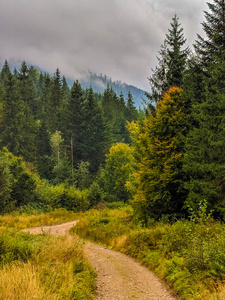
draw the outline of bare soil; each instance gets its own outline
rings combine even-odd
[[[121,253],[110,250],[102,246],[86,242],[84,246],[84,251],[86,256],[96,271],[97,275],[97,291],[95,300],[171,300],[176,299],[162,281],[153,274],[153,273],[131,258]],[[43,232],[60,236],[69,233],[69,229],[79,221],[74,221],[72,222],[65,223],[58,225],[36,227],[23,230],[35,234],[39,234]]]

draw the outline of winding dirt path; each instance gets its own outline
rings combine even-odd
[[[86,242],[84,247],[84,251],[91,264],[95,268],[97,275],[97,292],[95,300],[174,300],[176,299],[160,280],[150,271],[131,258],[118,252],[113,251],[101,246]],[[65,224],[30,228],[22,231],[33,233],[31,234],[39,234],[43,232],[56,235],[61,235],[68,234],[70,228],[75,225],[78,221],[63,223]]]
[[[55,225],[45,226],[35,227],[29,228],[22,230],[25,232],[29,232],[33,234],[40,234],[44,232],[47,233],[59,236],[62,236],[68,233],[70,228],[77,224],[78,220],[75,220],[75,221],[59,224]]]

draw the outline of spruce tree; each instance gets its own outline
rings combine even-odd
[[[109,83],[103,94],[102,102],[101,103],[105,117],[106,117],[107,121],[111,122],[113,125],[113,126],[115,125],[116,115],[119,103],[118,98],[115,92],[112,87],[109,86]]]
[[[183,76],[185,69],[187,57],[189,52],[189,48],[182,49],[186,41],[184,37],[183,29],[176,14],[172,19],[171,26],[168,32],[159,52],[158,62],[158,66],[156,66],[155,70],[151,69],[153,73],[149,80],[152,95],[147,94],[148,99],[154,102],[156,102],[162,99],[163,93],[167,91],[169,87],[174,86],[181,87],[183,80]],[[150,109],[155,109],[151,105]]]
[[[121,92],[119,97],[118,100],[117,114],[115,126],[117,139],[118,142],[126,142],[128,131],[127,133],[126,124],[126,104],[125,102],[123,93]]]
[[[70,90],[68,86],[67,81],[65,77],[66,76],[63,76],[62,81],[62,95],[63,99],[67,101],[69,99],[70,95]]]
[[[152,73],[152,76],[148,78],[151,89],[151,94],[147,93],[145,94],[150,101],[148,104],[148,111],[145,113],[153,112],[155,111],[155,107],[151,102],[155,102],[155,103],[161,99],[163,92],[164,92],[168,89],[167,76],[166,76],[168,69],[168,67],[167,42],[165,39],[164,42],[161,46],[160,50],[159,51],[159,56],[157,56],[158,64],[155,68],[156,69],[151,69]]]
[[[206,20],[202,24],[204,32],[206,37],[205,38],[198,34],[198,38],[194,46],[197,53],[200,57],[203,64],[206,65],[210,62],[218,62],[217,59],[222,57],[225,47],[225,0],[214,0],[213,3],[207,3],[210,11],[209,12],[205,11],[205,16]]]
[[[100,166],[100,164],[104,162],[104,157],[109,146],[108,144],[109,138],[107,131],[107,127],[102,111],[94,97],[94,94],[92,88],[90,88],[86,105],[86,122],[84,134],[85,149],[84,156],[84,160],[90,163],[90,173],[96,173]]]
[[[189,178],[189,180],[186,185],[189,192],[188,198],[186,204],[196,211],[200,203],[203,200],[207,200],[209,210],[213,209],[215,215],[225,218],[225,174],[224,167],[225,161],[224,157],[225,139],[225,95],[224,91],[225,79],[225,52],[220,60],[217,56],[218,63],[208,64],[208,71],[210,76],[206,81],[205,101],[194,105],[194,120],[197,126],[191,130],[186,142],[186,149],[185,170]]]
[[[133,97],[130,91],[129,90],[128,95],[126,106],[126,119],[128,122],[135,121],[137,120],[138,116],[138,112],[135,106],[135,104],[133,100]]]
[[[206,20],[203,24],[203,28],[206,34],[206,38],[199,37],[196,46],[196,50],[200,58],[199,67],[203,70],[204,78],[202,82],[204,86],[200,99],[196,99],[193,105],[193,112],[192,114],[195,126],[189,133],[186,143],[185,170],[189,179],[186,185],[189,192],[186,204],[194,210],[197,210],[201,201],[206,200],[208,203],[208,210],[214,210],[214,215],[225,218],[225,177],[224,166],[225,162],[224,158],[225,138],[225,95],[224,91],[225,81],[225,49],[224,51],[225,31],[224,18],[225,8],[224,1],[214,0],[214,3],[208,4],[210,11],[205,13]]]
[[[184,156],[184,137],[187,131],[186,125],[188,121],[188,116],[184,109],[184,104],[183,91],[179,88],[175,87],[171,87],[167,93],[165,93],[163,99],[157,103],[157,110],[156,115],[150,114],[149,118],[145,118],[141,124],[132,123],[129,125],[133,138],[138,166],[138,168],[134,175],[135,176],[137,189],[135,194],[133,203],[136,214],[146,222],[149,217],[159,219],[164,214],[181,216],[184,202],[186,198],[186,192],[184,188],[184,173],[182,168]]]
[[[84,131],[86,119],[85,121],[85,104],[83,95],[83,91],[80,84],[78,80],[72,85],[71,94],[66,111],[66,115],[64,127],[66,128],[64,133],[66,144],[69,145],[72,164],[75,168],[83,158],[85,136]]]
[[[36,147],[35,139],[36,135],[36,126],[32,115],[30,109],[26,103],[21,100],[19,91],[15,80],[12,74],[10,73],[7,80],[6,84],[5,93],[5,100],[3,103],[3,121],[1,125],[0,131],[1,141],[1,146],[6,146],[10,152],[11,152],[15,155],[22,155],[26,161],[33,161],[36,155],[35,151]]]
[[[37,94],[40,99],[41,99],[42,95],[42,93],[44,85],[44,76],[42,72],[41,72],[39,76],[38,82],[37,85]]]
[[[42,95],[40,100],[42,109],[41,115],[41,119],[43,119],[46,121],[46,125],[49,131],[50,131],[51,125],[51,119],[53,111],[52,112],[51,102],[51,98],[52,84],[53,84],[49,74],[45,74],[44,76],[43,74],[43,88],[41,93]]]
[[[61,130],[62,120],[62,113],[63,99],[62,86],[62,82],[59,69],[57,68],[52,81],[51,89],[50,102],[48,108],[48,118],[50,122],[49,123],[49,128],[52,133],[57,130]]]
[[[182,83],[182,77],[184,73],[185,69],[188,52],[188,48],[182,50],[182,48],[186,41],[184,37],[183,30],[182,26],[180,29],[181,24],[179,23],[179,19],[176,14],[172,20],[171,25],[171,29],[169,29],[169,33],[166,35],[166,39],[168,44],[168,71],[166,75],[168,84],[168,87],[174,86],[181,87]]]
[[[21,99],[29,106],[34,116],[37,116],[37,112],[39,108],[38,106],[38,102],[36,97],[36,93],[34,81],[32,79],[29,72],[30,72],[28,67],[25,61],[23,61],[21,65],[21,68],[18,74],[17,73],[19,91]]]
[[[124,97],[121,93],[119,98],[118,98],[112,87],[111,88],[108,83],[107,87],[104,92],[102,99],[101,105],[103,109],[104,115],[108,124],[108,127],[112,129],[113,136],[114,142],[124,142],[126,138],[126,131],[125,127],[126,123],[126,107],[124,99]]]
[[[54,166],[53,161],[51,158],[51,154],[50,135],[46,125],[45,121],[42,121],[42,122],[37,135],[37,162],[36,162],[38,170],[39,175],[43,178],[50,179],[52,179],[52,171]]]
[[[11,153],[18,155],[20,151],[20,144],[22,140],[22,132],[23,112],[24,106],[19,94],[15,80],[10,72],[6,81],[5,94],[5,100],[3,104],[3,112],[4,116],[3,121],[1,125],[1,147],[6,146]]]
[[[1,80],[3,84],[3,86],[5,86],[9,76],[11,72],[10,69],[9,65],[7,60],[5,60],[1,73]]]

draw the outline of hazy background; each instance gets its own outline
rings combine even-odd
[[[98,74],[102,73],[111,76],[113,80],[120,80],[148,91],[148,82],[147,78],[156,64],[156,56],[168,30],[172,18],[176,12],[182,25],[187,42],[190,47],[196,38],[196,33],[202,33],[201,23],[204,19],[203,10],[207,9],[206,0],[78,0],[0,0],[0,36],[1,40],[0,55],[1,63],[6,59],[24,60],[28,63],[37,66],[46,71],[53,72],[58,67],[64,76],[76,79],[84,78],[86,70],[90,70]]]

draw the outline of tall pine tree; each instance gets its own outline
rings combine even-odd
[[[34,116],[38,115],[37,114],[38,108],[38,102],[36,97],[36,93],[35,86],[34,82],[31,76],[30,77],[30,72],[28,67],[25,61],[23,61],[21,65],[21,68],[18,74],[17,73],[19,91],[21,99],[29,106]]]
[[[149,80],[152,95],[147,94],[147,96],[151,101],[156,102],[162,99],[163,93],[167,91],[169,87],[174,86],[181,87],[183,80],[183,76],[185,69],[187,57],[189,52],[189,48],[183,48],[186,41],[184,37],[183,29],[176,14],[172,19],[171,28],[167,31],[169,31],[159,52],[158,62],[158,66],[156,66],[155,70],[151,69],[153,73]],[[150,104],[150,108],[155,109]]]
[[[67,145],[69,145],[72,164],[75,168],[83,158],[85,139],[84,130],[86,121],[85,118],[85,104],[83,95],[83,91],[80,84],[78,80],[73,84],[71,91],[71,95],[68,103],[65,121],[64,127],[66,128],[65,133],[65,140]]]
[[[84,156],[84,160],[90,162],[90,169],[91,173],[96,173],[99,168],[100,164],[103,163],[106,151],[109,147],[108,143],[109,139],[106,122],[105,121],[102,110],[95,99],[94,94],[92,89],[90,88],[87,100],[86,107],[86,124],[84,133],[85,149]]]
[[[184,104],[183,91],[179,88],[175,87],[171,87],[167,93],[165,93],[163,99],[157,103],[157,110],[155,115],[150,114],[149,118],[146,118],[141,125],[133,123],[130,124],[130,129],[132,134],[138,162],[138,169],[135,174],[137,189],[135,194],[133,203],[135,211],[140,218],[146,221],[150,217],[158,219],[164,214],[175,214],[179,216],[182,214],[183,205],[186,198],[186,192],[184,188],[184,173],[182,169],[184,154],[184,137],[187,131],[186,125],[188,121],[188,116],[184,109]]]
[[[186,142],[185,170],[189,178],[186,186],[189,191],[188,199],[186,203],[194,210],[198,209],[199,203],[203,200],[207,201],[209,210],[213,209],[215,215],[225,218],[225,174],[224,167],[225,161],[223,152],[225,147],[225,94],[224,90],[225,82],[225,47],[225,24],[224,26],[225,6],[224,1],[218,0],[214,0],[214,3],[208,4],[210,12],[205,12],[206,20],[203,24],[203,28],[206,34],[206,38],[199,37],[196,46],[196,50],[201,60],[199,65],[207,76],[204,76],[204,88],[201,99],[197,99],[193,105],[193,116],[196,127],[191,130]]]
[[[198,38],[194,46],[197,53],[201,59],[201,61],[205,66],[210,62],[218,62],[217,58],[221,58],[223,54],[225,47],[225,0],[214,0],[213,3],[207,3],[210,11],[205,11],[205,16],[206,20],[202,23],[203,29],[205,33],[205,38],[198,34]]]
[[[5,100],[3,103],[3,121],[1,125],[0,135],[1,137],[1,146],[6,146],[10,152],[11,152],[15,155],[22,155],[26,161],[33,161],[36,155],[35,147],[36,127],[34,120],[29,107],[25,102],[21,100],[19,91],[15,80],[12,74],[10,73],[6,82],[5,95]]]

